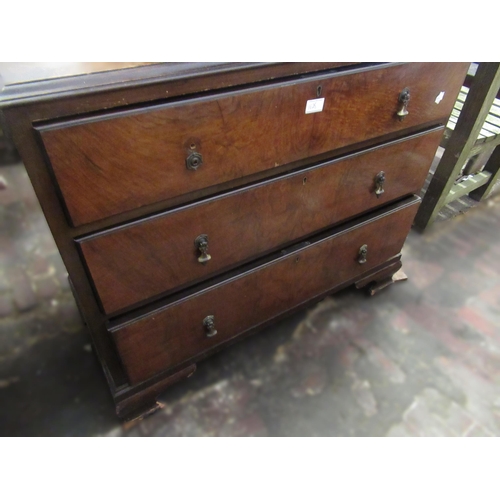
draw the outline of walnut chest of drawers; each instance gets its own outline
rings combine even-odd
[[[147,411],[169,384],[194,373],[196,362],[238,338],[342,288],[386,283],[401,266],[400,253],[420,201],[418,197],[468,67],[466,63],[271,63],[211,64],[178,63],[145,65],[130,68],[6,85],[1,95],[3,111],[66,266],[79,308],[88,326],[120,416],[126,417]]]

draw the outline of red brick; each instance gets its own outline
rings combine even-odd
[[[475,310],[468,307],[466,307],[461,309],[458,313],[459,317],[461,318],[480,332],[489,336],[494,336],[498,329],[495,325],[488,321],[485,317],[481,315]]]

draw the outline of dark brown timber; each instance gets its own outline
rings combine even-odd
[[[410,202],[396,209],[389,209],[373,219],[359,225],[354,225],[343,231],[281,258],[276,261],[163,308],[147,316],[113,329],[112,334],[131,383],[137,383],[178,364],[285,311],[331,288],[336,284],[348,281],[358,274],[383,263],[400,251],[411,225],[418,204],[413,197]],[[214,319],[214,327],[217,333],[212,336],[203,321],[211,315]],[[364,244],[368,249],[365,264],[360,264],[359,251]]]
[[[182,286],[189,284],[233,267],[240,263],[373,208],[418,191],[426,177],[443,132],[442,127],[437,130],[360,154],[243,189],[181,209],[83,239],[79,244],[105,313],[110,314]],[[208,235],[208,252],[212,259],[203,264],[198,261],[199,254],[194,245],[195,238],[203,234]],[[385,174],[384,193],[376,195],[376,177],[382,170]]]
[[[303,159],[381,135],[437,120],[445,122],[453,106],[463,75],[462,65],[442,63],[394,65],[385,69],[371,68],[350,74],[316,77],[157,106],[37,127],[40,134],[72,223],[77,226],[156,202]],[[411,91],[409,114],[401,121],[397,115],[400,94],[406,87]],[[325,99],[322,112],[306,114],[306,103],[319,97]],[[195,170],[187,168],[186,162],[193,153],[201,155]],[[436,104],[436,98],[443,91],[445,96]]]
[[[193,372],[195,362],[287,315],[351,284],[385,284],[401,263],[399,254],[417,204],[406,195],[419,193],[436,142],[470,64],[464,63],[168,63],[35,81],[10,77],[0,92],[0,105],[71,279],[79,307],[92,336],[95,351],[103,367],[118,413],[123,417],[147,411],[168,385]],[[325,98],[322,112],[305,114],[306,101]],[[196,237],[208,236],[208,246],[194,247]],[[400,102],[401,92],[409,89],[410,101]],[[96,288],[108,312],[104,313]],[[445,99],[435,103],[442,91]]]

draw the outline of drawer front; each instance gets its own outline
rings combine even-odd
[[[351,217],[406,195],[419,192],[426,176],[442,135],[442,128],[434,131],[309,169],[274,180],[266,182],[136,223],[80,240],[79,245],[104,311],[109,314],[175,289],[201,280]],[[199,235],[206,235],[208,242],[207,254],[212,258],[205,262],[202,252],[193,244]],[[383,193],[377,194],[377,174],[384,172]]]
[[[307,78],[207,97],[193,99],[108,115],[37,127],[73,225],[77,226],[196,191],[331,151],[341,147],[430,122],[446,122],[469,65],[460,63],[408,63]],[[409,114],[401,121],[397,115],[400,93],[406,88],[410,89]],[[307,102],[317,98],[324,99],[322,112],[306,113]]]
[[[399,253],[412,223],[418,204],[414,198],[410,203],[399,203],[397,207],[383,211],[367,221],[343,230],[312,243],[304,249],[293,252],[226,281],[164,307],[135,321],[116,326],[110,329],[129,379],[134,384],[173,367],[281,314],[286,311],[328,291],[336,286],[349,281],[373,267],[381,264]],[[359,264],[359,250],[363,245],[367,245],[366,263]],[[210,325],[210,317],[213,317],[213,329]]]

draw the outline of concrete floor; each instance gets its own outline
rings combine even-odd
[[[494,198],[453,219],[435,224],[423,235],[411,231],[403,253],[403,264],[410,281],[395,284],[373,298],[350,288],[243,341],[199,364],[195,376],[172,387],[161,399],[165,408],[144,420],[122,425],[116,418],[104,377],[93,353],[66,280],[66,273],[22,164],[0,167],[0,245],[0,436],[496,436],[500,435],[500,196]]]

